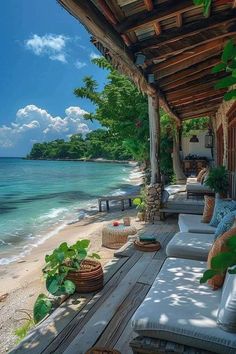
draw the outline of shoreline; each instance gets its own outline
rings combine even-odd
[[[45,239],[42,243],[35,247],[27,254],[23,258],[5,265],[0,265],[0,280],[1,284],[0,297],[0,319],[1,323],[0,340],[0,353],[5,353],[15,346],[17,337],[14,334],[15,329],[23,324],[22,320],[22,314],[18,310],[23,309],[32,314],[33,305],[37,297],[41,293],[47,293],[42,275],[42,269],[44,265],[44,259],[46,254],[50,253],[63,242],[73,243],[80,239],[90,239],[89,253],[97,252],[101,257],[100,261],[103,266],[113,258],[114,250],[105,248],[101,246],[101,232],[103,225],[114,220],[122,221],[123,216],[130,216],[133,224],[139,229],[143,226],[135,221],[136,217],[136,209],[127,209],[123,212],[118,210],[115,204],[110,213],[102,212],[98,212],[98,210],[94,210],[83,209],[86,215],[83,219],[68,223],[61,229],[51,237]],[[142,182],[141,171],[136,167],[136,172],[140,172],[140,176],[131,177],[129,183],[130,187],[141,186]],[[50,228],[51,232],[55,231],[55,227]],[[135,172],[135,169],[130,173]]]
[[[35,161],[57,161],[80,162],[88,162],[107,163],[112,163],[123,164],[127,164],[138,165],[138,162],[133,160],[112,160],[100,158],[92,158],[88,159],[84,158],[76,159],[63,158],[65,159],[55,158],[56,159],[42,158],[34,159],[32,158],[22,157],[20,158],[24,160]]]
[[[0,268],[0,276],[1,286],[0,297],[6,295],[5,299],[0,302],[0,319],[1,323],[0,340],[0,353],[5,353],[15,346],[17,337],[14,334],[14,330],[23,324],[21,320],[22,314],[16,311],[23,309],[32,314],[33,305],[37,297],[41,293],[47,293],[42,275],[42,269],[44,265],[44,259],[45,255],[52,252],[54,248],[63,242],[73,243],[80,239],[90,239],[89,253],[97,252],[101,257],[100,261],[103,266],[112,259],[115,251],[101,246],[101,231],[103,226],[113,220],[117,220],[122,221],[123,217],[127,215],[131,217],[132,222],[138,230],[142,228],[142,224],[136,221],[136,209],[126,209],[124,212],[115,210],[109,213],[98,213],[91,215],[76,223],[68,226],[53,237],[47,240],[36,248],[22,260],[16,263],[14,262]]]

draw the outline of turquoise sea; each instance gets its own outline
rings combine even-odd
[[[126,193],[138,187],[132,184],[132,179],[138,173],[133,166],[128,164],[98,163],[63,161],[33,161],[16,158],[0,158],[0,265],[4,265],[17,260],[22,257],[47,238],[51,237],[67,224],[85,217],[88,210],[97,209],[97,199],[99,195],[118,194]]]

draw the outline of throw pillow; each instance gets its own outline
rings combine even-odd
[[[201,184],[203,184],[205,180],[205,178],[208,174],[208,173],[206,170],[202,175],[200,181]]]
[[[197,182],[201,182],[201,179],[203,175],[206,171],[206,168],[204,168],[201,170],[200,171],[197,176]]]
[[[222,252],[226,252],[228,249],[226,245],[226,241],[231,237],[235,235],[236,235],[236,228],[231,228],[230,230],[226,232],[221,236],[216,239],[208,255],[207,265],[209,270],[211,268],[211,264],[212,258],[216,256],[220,253]],[[225,273],[224,273],[217,275],[213,276],[209,281],[208,279],[208,284],[215,290],[219,289],[223,284],[224,283]]]
[[[219,223],[223,218],[225,215],[235,210],[236,210],[236,201],[225,199],[216,198],[214,210],[212,218],[210,222],[210,226],[212,226],[217,227]]]
[[[204,208],[202,222],[205,223],[209,223],[211,221],[213,214],[215,203],[215,198],[210,196],[205,195],[204,198]]]
[[[222,234],[230,229],[233,225],[236,219],[236,211],[233,211],[223,217],[223,218],[218,225],[215,232],[215,239],[222,235]]]

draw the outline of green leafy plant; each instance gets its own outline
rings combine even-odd
[[[229,186],[229,180],[228,173],[225,167],[226,166],[219,166],[210,169],[208,177],[206,178],[205,185],[206,185],[216,193],[220,194],[221,195],[227,195],[228,190]]]
[[[207,17],[209,13],[212,1],[213,0],[193,0],[193,1],[196,6],[203,5],[203,10],[204,16],[206,16]]]
[[[77,242],[73,245],[69,246],[66,242],[62,243],[59,247],[55,249],[51,255],[46,255],[45,259],[46,265],[43,269],[46,281],[46,287],[49,292],[50,293],[55,296],[59,296],[63,294],[72,295],[75,291],[75,284],[71,280],[67,280],[67,276],[70,271],[74,272],[80,270],[81,262],[87,257],[100,259],[99,255],[95,253],[89,256],[87,250],[91,241],[87,240],[82,240]]]
[[[22,309],[15,311],[23,314],[24,317],[20,318],[18,321],[22,322],[23,321],[25,322],[20,326],[15,329],[14,333],[17,337],[17,339],[16,343],[18,343],[24,339],[30,330],[30,329],[34,327],[35,323],[33,318],[31,314],[26,310]]]
[[[143,202],[141,198],[135,198],[133,201],[133,203],[136,207],[137,210],[141,212],[145,211],[146,209],[146,203],[144,201]]]
[[[236,84],[236,45],[235,47],[234,42],[232,39],[228,41],[227,42],[224,48],[221,58],[221,62],[215,66],[212,70],[213,73],[218,73],[222,71],[224,71],[229,74],[229,75],[223,78],[216,83],[215,88],[216,89],[230,88],[231,86]],[[227,101],[232,99],[236,99],[236,89],[233,89],[229,91],[224,95],[224,99]]]
[[[51,312],[52,308],[52,301],[44,294],[40,294],[36,300],[35,305],[34,303],[33,313],[34,323],[36,324],[39,322],[46,316]]]
[[[204,283],[206,282],[214,276],[220,274],[224,274],[228,269],[228,273],[232,274],[236,274],[236,268],[234,267],[236,264],[236,235],[233,236],[227,240],[226,244],[227,250],[226,252],[219,253],[219,254],[212,258],[211,264],[211,268],[205,271],[201,279],[200,278],[200,283]]]

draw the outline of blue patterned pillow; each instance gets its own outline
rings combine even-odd
[[[212,218],[210,222],[210,226],[212,226],[217,227],[220,222],[226,214],[228,214],[233,211],[236,210],[236,201],[228,200],[224,199],[216,198],[214,210]]]
[[[235,220],[236,216],[236,211],[233,211],[223,217],[223,218],[218,225],[216,230],[215,233],[215,239],[216,239],[224,233],[228,231],[232,226]]]

